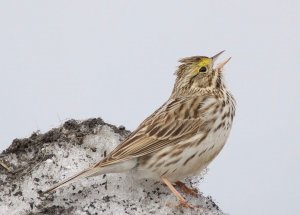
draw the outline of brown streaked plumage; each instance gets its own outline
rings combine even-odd
[[[81,178],[108,173],[123,172],[131,170],[135,172],[137,177],[146,178],[152,178],[164,182],[177,197],[182,205],[189,207],[185,200],[176,190],[172,184],[191,175],[195,175],[204,169],[217,155],[223,147],[228,137],[235,111],[235,102],[232,96],[225,87],[222,74],[223,67],[229,60],[223,62],[215,67],[214,66],[216,59],[222,52],[212,57],[196,56],[181,59],[176,75],[177,76],[173,91],[169,99],[157,110],[150,116],[143,121],[138,128],[134,131],[119,145],[102,160],[97,163],[93,166],[45,191],[49,192]]]

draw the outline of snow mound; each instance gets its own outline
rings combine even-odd
[[[56,183],[86,168],[102,158],[122,141],[130,132],[125,130],[123,126],[118,127],[105,123],[101,118],[82,121],[69,120],[59,127],[55,128],[44,134],[34,133],[27,139],[15,139],[10,147],[0,154],[0,214],[20,215],[53,214],[73,214],[77,215],[90,214],[197,214],[219,215],[223,213],[210,197],[206,197],[201,194],[197,197],[185,196],[190,204],[199,206],[199,208],[193,209],[178,208],[176,197],[164,186],[160,182],[149,180],[136,180],[131,172],[124,174],[109,174],[81,180],[69,186],[60,189],[54,193],[45,196],[42,192]],[[197,187],[202,177],[196,177],[186,180],[187,185]]]

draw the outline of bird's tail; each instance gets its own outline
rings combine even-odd
[[[64,180],[63,181],[56,184],[52,187],[45,191],[44,192],[44,193],[48,193],[56,190],[57,189],[67,185],[76,181],[82,178],[84,178],[101,174],[104,174],[108,172],[106,167],[97,167],[93,166],[71,177]]]

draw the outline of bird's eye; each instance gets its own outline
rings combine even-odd
[[[206,72],[207,70],[207,68],[205,67],[201,67],[199,70],[199,72]]]

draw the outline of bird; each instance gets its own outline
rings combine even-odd
[[[45,193],[51,192],[61,187],[74,182],[82,178],[111,173],[133,172],[136,178],[154,179],[163,182],[177,198],[180,206],[187,207],[192,207],[174,186],[178,185],[185,192],[189,194],[195,194],[196,191],[186,186],[181,180],[199,174],[220,152],[224,146],[228,138],[232,125],[235,114],[235,109],[236,103],[234,97],[227,89],[224,82],[223,73],[225,64],[227,64],[231,57],[216,65],[216,61],[224,51],[222,51],[212,57],[200,56],[196,56],[186,57],[179,60],[179,65],[175,73],[176,77],[175,83],[169,99],[151,115],[147,118],[126,138],[113,150],[104,158],[90,167],[46,190]]]

